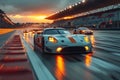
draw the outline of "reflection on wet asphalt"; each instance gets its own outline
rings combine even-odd
[[[83,54],[79,54],[61,55],[43,54],[39,53],[41,52],[36,52],[36,54],[40,57],[42,61],[48,69],[54,76],[57,80],[120,80],[120,61],[120,31],[94,31],[94,36],[90,36],[91,41],[92,39],[93,48],[94,46],[93,53]],[[34,41],[32,40],[31,40],[32,42]]]

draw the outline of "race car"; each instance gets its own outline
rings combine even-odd
[[[74,29],[73,32],[73,34],[81,34],[92,35],[93,33],[94,32],[86,27],[79,27],[78,29]]]
[[[88,37],[84,35],[79,34],[75,35],[77,34],[72,34],[68,31],[62,28],[48,28],[44,29],[41,33],[40,31],[39,33],[34,35],[34,49],[35,51],[39,49],[42,53],[49,53],[58,54],[56,53],[60,54],[79,53],[87,53],[92,52],[92,46],[90,42]]]
[[[28,35],[28,31],[26,30],[24,30],[23,33],[24,36],[27,36]]]

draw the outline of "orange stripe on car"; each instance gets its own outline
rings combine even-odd
[[[75,39],[72,37],[68,37],[68,38],[72,43],[76,43]]]

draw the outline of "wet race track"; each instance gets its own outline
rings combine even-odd
[[[56,80],[120,80],[120,31],[109,31],[105,30],[107,31],[94,31],[94,36],[90,36],[92,41],[94,45],[93,53],[84,54],[80,54],[60,55],[42,54],[40,52],[36,52],[34,53],[40,58],[42,62],[46,67],[50,73],[54,76]],[[28,33],[28,37],[27,35],[26,37],[22,35],[29,45],[33,48],[33,36]]]
[[[81,55],[76,54],[68,55],[56,55],[42,54],[39,52],[36,53],[41,59],[44,64],[47,68],[54,76],[56,79],[61,80],[95,80],[120,80],[120,62],[119,64],[120,60],[120,32],[118,31],[95,31],[94,36],[91,36],[92,42],[93,40],[94,47],[93,54],[90,53],[86,55],[84,54],[79,54]]]

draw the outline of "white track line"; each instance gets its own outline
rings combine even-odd
[[[40,80],[56,80],[53,76],[45,66],[40,59],[36,54],[31,48],[27,42],[22,38],[22,41],[26,49],[27,53],[28,56],[34,70],[36,74],[37,79]]]

